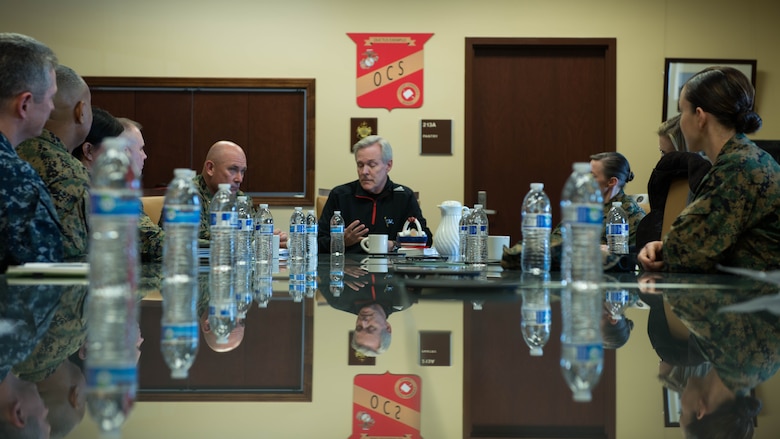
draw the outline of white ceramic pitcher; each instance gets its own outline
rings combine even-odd
[[[452,260],[458,260],[459,256],[460,248],[459,222],[461,218],[462,210],[462,204],[457,201],[449,200],[442,202],[439,206],[441,213],[441,220],[435,233],[433,246],[440,256],[446,256]]]

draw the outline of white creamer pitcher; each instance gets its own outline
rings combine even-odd
[[[462,204],[457,201],[449,200],[442,202],[439,206],[441,213],[441,220],[435,233],[433,246],[439,255],[446,256],[452,260],[458,260],[459,256],[459,243],[460,239],[459,230],[459,222],[461,218],[462,210]]]

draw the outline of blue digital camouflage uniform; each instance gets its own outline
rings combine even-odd
[[[726,143],[709,172],[704,176],[695,193],[693,200],[674,221],[663,242],[663,258],[666,270],[677,272],[715,272],[717,264],[763,270],[780,268],[780,165],[767,153],[756,146],[743,134],[738,134]]]
[[[603,210],[602,229],[601,244],[607,244],[606,237],[606,219],[613,202],[621,202],[621,206],[628,216],[629,230],[629,246],[634,246],[636,243],[636,231],[638,223],[645,217],[646,213],[635,201],[633,198],[626,194],[621,189],[617,195],[603,205]],[[562,245],[561,223],[551,232],[551,245]]]
[[[20,158],[6,137],[0,132],[0,237],[0,272],[4,272],[8,265],[16,265],[27,262],[57,262],[63,259],[62,236],[62,227],[48,191],[41,178],[29,164]]]
[[[748,313],[718,312],[721,307],[776,293],[776,286],[756,281],[756,287],[738,287],[733,290],[690,289],[663,294],[673,311],[681,320],[692,334],[689,340],[701,353],[704,359],[712,364],[724,384],[738,395],[746,395],[750,390],[773,376],[780,367],[780,317],[765,311]]]
[[[62,286],[48,286],[52,289],[60,288],[62,292],[52,319],[49,327],[31,354],[23,361],[15,365],[13,370],[19,378],[31,382],[37,383],[50,376],[68,356],[78,351],[85,342],[87,334],[86,330],[87,318],[85,304],[88,288],[87,284],[74,284]]]
[[[5,327],[14,328],[10,331],[0,331],[0,382],[3,381],[13,366],[22,362],[29,356],[48,329],[52,321],[61,293],[61,288],[43,285],[9,285],[4,275],[0,277],[0,319]]]
[[[17,146],[16,151],[21,158],[30,163],[40,176],[48,189],[62,225],[63,233],[63,254],[65,259],[82,259],[86,256],[88,248],[88,229],[87,216],[90,178],[85,166],[69,152],[60,139],[47,129],[43,129],[42,135],[29,139]]]

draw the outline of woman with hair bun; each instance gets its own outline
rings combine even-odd
[[[695,272],[716,272],[718,264],[764,270],[780,268],[780,171],[780,165],[767,153],[755,145],[745,134],[757,131],[763,122],[754,109],[754,88],[745,75],[731,67],[716,66],[707,68],[691,77],[682,88],[679,102],[680,126],[689,151],[705,153],[712,166],[695,191],[693,200],[674,221],[663,241],[649,242],[641,251],[638,258],[644,269],[650,271]]]

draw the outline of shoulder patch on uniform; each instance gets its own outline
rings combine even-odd
[[[400,192],[404,192],[405,190],[405,188],[403,186],[399,185],[393,189],[393,191]]]

